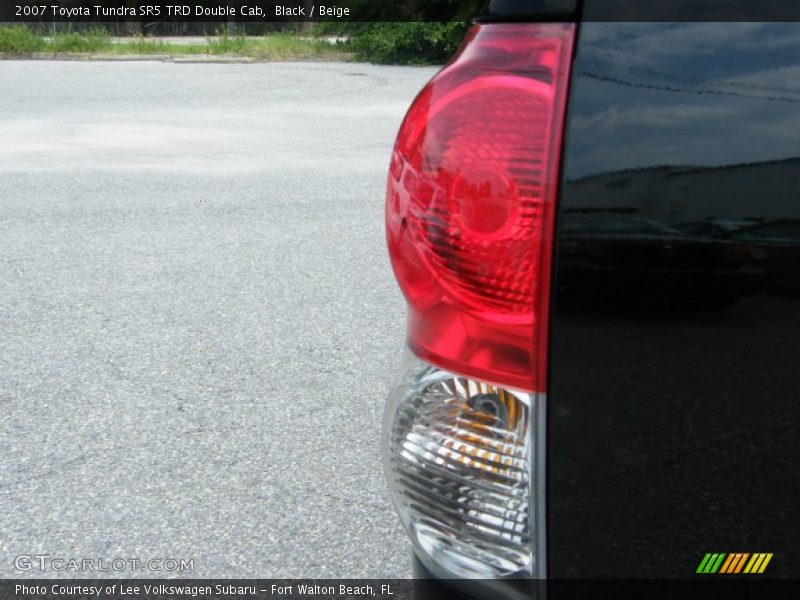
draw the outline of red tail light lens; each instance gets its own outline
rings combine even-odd
[[[574,24],[476,24],[459,54],[421,91],[407,114],[395,144],[388,181],[386,219],[389,250],[396,276],[409,304],[408,346],[422,359],[446,369],[486,381],[533,391],[545,391],[546,330],[553,224],[564,112],[574,31]]]

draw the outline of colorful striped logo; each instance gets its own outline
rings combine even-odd
[[[696,571],[699,574],[759,574],[764,573],[767,566],[773,557],[773,553],[706,553]]]

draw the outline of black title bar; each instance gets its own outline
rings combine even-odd
[[[758,576],[743,575],[739,576],[700,576],[683,580],[644,579],[640,580],[520,580],[501,582],[497,580],[357,579],[215,579],[4,579],[0,580],[0,598],[5,600],[321,600],[449,600],[454,598],[507,596],[501,591],[504,585],[508,587],[508,597],[521,597],[527,600],[563,600],[588,597],[594,600],[674,600],[678,599],[705,600],[737,600],[754,599],[795,600],[800,592],[800,580],[768,579]],[[486,595],[485,589],[494,589],[498,592]]]
[[[464,19],[464,13],[455,2],[433,1],[422,10],[410,11],[409,5],[401,0],[153,0],[0,0],[0,23],[40,23],[211,22],[267,23],[272,22],[398,22],[419,21],[444,22]],[[792,0],[674,0],[653,3],[636,0],[479,0],[474,16],[480,20],[512,21],[563,20],[632,22],[763,21],[800,21],[800,2]]]

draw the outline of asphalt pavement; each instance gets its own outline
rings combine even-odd
[[[384,250],[383,189],[392,141],[407,106],[435,69],[331,63],[204,64],[8,61],[0,65],[0,577],[164,577],[410,577],[408,544],[391,506],[380,466],[381,410],[402,351],[405,310]],[[126,560],[126,568],[93,573],[13,564],[16,557],[38,554],[65,559]],[[194,561],[188,570],[148,569],[149,561]]]

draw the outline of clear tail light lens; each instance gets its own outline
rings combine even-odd
[[[479,382],[436,368],[408,353],[401,376],[391,398],[384,431],[385,465],[396,506],[415,543],[450,575],[465,577],[494,577],[519,574],[532,574],[532,533],[530,493],[531,435],[534,424],[531,414],[533,395]]]
[[[543,575],[543,544],[542,457],[535,447],[543,442],[543,410],[546,386],[547,317],[554,216],[565,105],[575,27],[571,24],[500,23],[475,25],[458,55],[419,93],[402,124],[393,152],[387,185],[386,224],[389,250],[395,274],[409,304],[408,345],[411,351],[391,397],[384,425],[385,466],[394,502],[422,558],[444,576],[493,577]]]

